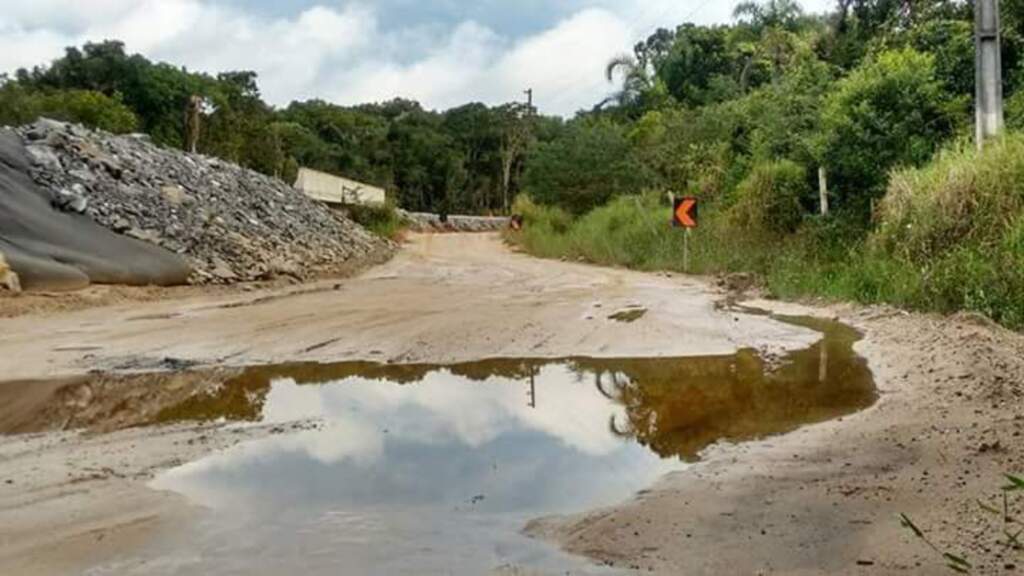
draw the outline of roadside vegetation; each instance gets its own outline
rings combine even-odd
[[[350,218],[371,232],[381,237],[396,241],[400,239],[407,226],[407,224],[392,202],[380,206],[372,205],[356,205],[350,206],[346,210]]]
[[[704,274],[755,273],[770,293],[779,297],[822,297],[942,312],[975,311],[1016,329],[1024,328],[1024,136],[1024,104],[1021,27],[1024,4],[1004,2],[1004,61],[1010,132],[980,153],[973,146],[973,9],[966,3],[945,0],[838,2],[836,11],[824,16],[806,16],[795,1],[775,0],[739,5],[734,25],[706,27],[687,24],[658,32],[609,65],[609,75],[621,89],[601,107],[574,120],[555,140],[533,148],[526,162],[523,193],[514,209],[525,217],[525,230],[509,238],[536,255],[654,270],[684,270],[684,231],[670,227],[669,193],[697,196],[701,201],[700,226],[689,238],[689,272]],[[598,175],[593,183],[582,177],[566,186],[547,168],[572,158],[572,173]],[[617,162],[580,147],[597,140],[616,153]],[[828,180],[828,212],[824,215],[818,193],[821,169]],[[612,166],[630,176],[607,177]]]

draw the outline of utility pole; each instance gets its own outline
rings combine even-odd
[[[976,37],[976,137],[978,148],[982,148],[986,140],[1001,133],[1004,125],[1003,94],[999,0],[976,0],[975,5]]]
[[[528,113],[532,115],[533,111],[533,90],[534,89],[530,88],[524,91],[527,96]]]

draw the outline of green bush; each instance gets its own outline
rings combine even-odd
[[[370,205],[356,205],[348,207],[347,211],[350,218],[371,232],[379,236],[390,239],[397,239],[406,227],[406,223],[392,203],[389,202],[383,205],[376,206]]]
[[[1024,130],[1024,90],[1019,90],[1006,100],[1005,107],[1006,124],[1008,128],[1015,130]]]
[[[542,257],[555,258],[564,256],[569,253],[568,244],[565,235],[571,227],[573,219],[569,213],[559,208],[536,204],[528,196],[519,196],[513,204],[512,213],[523,217],[523,229],[519,232],[509,232],[509,238],[532,254]]]
[[[138,120],[135,114],[117,97],[112,98],[98,92],[86,90],[35,91],[27,89],[17,84],[9,82],[0,86],[0,124],[11,125],[19,125],[33,122],[41,116],[69,122],[79,123],[92,128],[96,128],[114,133],[127,133],[135,131],[138,127]]]
[[[785,159],[784,161],[757,165],[735,191],[735,203],[732,208],[732,216],[735,223],[741,228],[761,230],[773,234],[788,234],[796,231],[802,221],[804,213],[801,201],[810,195],[805,168]]]
[[[826,102],[823,117],[825,162],[829,169],[838,206],[856,210],[863,216],[867,215],[871,199],[883,195],[889,169],[903,166],[920,166],[929,160],[939,146],[951,133],[953,128],[941,82],[936,77],[934,57],[908,49],[884,52],[867,61],[838,83]]]

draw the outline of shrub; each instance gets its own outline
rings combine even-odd
[[[929,160],[940,143],[951,134],[953,128],[941,82],[936,77],[934,57],[909,49],[884,52],[867,61],[838,83],[825,105],[823,116],[825,158],[839,206],[857,209],[862,215],[867,216],[870,199],[880,197],[884,191],[888,171],[895,167],[921,165]]]
[[[756,229],[774,234],[786,234],[794,232],[799,226],[803,218],[802,200],[810,194],[806,171],[803,167],[786,160],[777,162],[757,165],[744,181],[740,183],[735,192],[735,203],[732,209],[732,216],[735,224],[742,228]]]
[[[921,169],[905,169],[894,174],[887,194],[879,207],[880,224],[870,240],[871,249],[885,253],[895,260],[917,271],[920,277],[920,290],[912,306],[948,312],[964,309],[979,312],[1009,326],[1024,327],[1024,134],[1010,134],[978,153],[971,144],[964,143],[939,155],[935,162]]]
[[[371,232],[382,237],[395,240],[401,235],[406,223],[392,202],[380,206],[366,205],[354,205],[347,208],[348,215],[351,219],[364,227]]]
[[[539,205],[526,195],[520,195],[515,201],[512,207],[512,213],[523,217],[523,229],[519,232],[509,232],[511,240],[520,245],[529,252],[538,256],[555,258],[565,256],[568,252],[568,243],[565,235],[571,227],[573,222],[572,216],[568,212],[556,207]]]

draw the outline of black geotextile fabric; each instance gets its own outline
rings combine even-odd
[[[61,290],[81,288],[91,283],[139,285],[173,285],[186,283],[191,270],[183,259],[161,248],[114,233],[96,224],[86,216],[61,212],[51,207],[50,194],[36,185],[29,174],[30,163],[20,138],[10,130],[0,129],[0,249],[11,267],[19,276],[23,288],[29,290]]]

